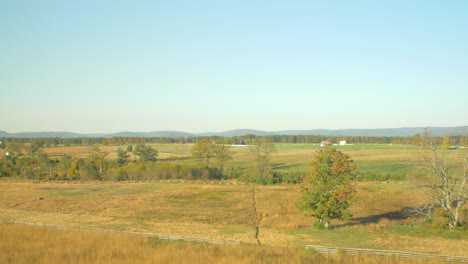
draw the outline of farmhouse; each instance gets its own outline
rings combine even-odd
[[[346,145],[346,143],[347,145],[346,140],[341,140],[340,142],[339,140],[339,145]]]
[[[320,144],[321,147],[327,146],[331,146],[332,144],[328,141],[322,141]]]

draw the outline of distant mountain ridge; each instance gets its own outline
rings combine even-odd
[[[338,136],[390,136],[403,137],[412,136],[419,133],[423,133],[426,128],[435,136],[449,136],[464,135],[468,134],[468,126],[462,126],[458,127],[413,127],[396,128],[374,129],[353,129],[331,130],[326,129],[304,130],[287,130],[275,132],[278,134],[285,135],[315,135]]]
[[[325,129],[303,130],[292,130],[270,131],[266,131],[247,129],[240,129],[218,132],[191,133],[182,131],[164,131],[142,132],[132,132],[128,131],[115,133],[94,133],[88,134],[68,132],[30,132],[10,133],[0,130],[0,137],[23,138],[41,138],[52,137],[67,138],[90,137],[101,137],[105,138],[118,137],[165,137],[172,138],[195,137],[202,137],[213,136],[228,137],[250,135],[264,136],[267,135],[310,135],[333,136],[372,136],[377,137],[382,136],[405,137],[412,136],[418,133],[423,133],[426,127],[407,127],[405,128],[369,129],[349,129],[333,130]],[[460,126],[458,127],[427,127],[434,136],[451,136],[464,135],[468,134],[468,126]]]

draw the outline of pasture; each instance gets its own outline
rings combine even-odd
[[[258,239],[262,245],[301,248],[308,243],[328,246],[355,247],[398,250],[453,255],[465,255],[468,244],[467,234],[462,230],[449,231],[444,230],[430,231],[416,225],[417,220],[406,208],[420,205],[424,200],[419,191],[407,183],[359,183],[356,201],[351,207],[354,217],[346,221],[333,221],[334,230],[317,230],[312,228],[312,219],[306,217],[293,206],[300,196],[300,185],[284,185],[262,186],[217,184],[169,182],[145,183],[105,183],[99,182],[77,183],[39,183],[2,181],[0,185],[0,220],[5,222],[20,221],[52,224],[76,227],[145,232],[172,235],[188,236],[237,241],[248,244],[257,244],[256,227],[259,227]]]
[[[384,179],[388,178],[393,179],[402,180],[423,175],[425,173],[420,151],[417,147],[409,145],[387,144],[358,144],[354,145],[333,146],[343,152],[348,154],[356,163],[359,171],[361,175],[366,175],[373,174],[375,179]],[[322,148],[317,144],[276,144],[277,151],[271,155],[273,171],[288,173],[298,173],[307,174],[310,166],[310,162],[316,150]],[[196,162],[190,158],[190,154],[193,144],[150,144],[154,148],[159,151],[158,161],[163,162],[191,163]],[[235,146],[230,148],[234,153],[232,160],[228,161],[224,168],[228,171],[238,169],[242,171],[247,171],[253,167],[252,156],[249,150],[248,146]],[[50,156],[50,158],[59,158],[65,154],[79,158],[86,158],[91,147],[83,146],[72,146],[70,147],[62,146],[58,147],[43,148],[42,151]],[[466,155],[467,149],[454,150],[446,151],[449,163],[452,165],[454,170],[461,171],[463,158]],[[127,146],[99,146],[101,151],[108,153],[107,160],[114,161],[117,157],[117,151],[119,147],[125,150]],[[138,158],[132,153],[130,153],[130,160]]]
[[[276,256],[280,263],[284,258],[294,260],[286,262],[300,263],[303,259],[320,257],[307,255],[303,250],[305,245],[310,244],[328,246],[396,250],[459,256],[467,256],[468,238],[466,230],[446,230],[432,227],[412,212],[411,208],[424,205],[427,201],[421,189],[414,186],[412,180],[426,174],[418,148],[402,145],[349,145],[335,147],[349,155],[357,163],[359,175],[374,174],[390,179],[400,176],[402,180],[356,181],[357,196],[350,209],[354,216],[346,221],[332,221],[333,230],[319,230],[312,227],[313,219],[304,216],[295,206],[300,196],[301,184],[256,185],[243,183],[232,179],[221,181],[173,181],[129,182],[94,181],[87,182],[71,181],[22,181],[0,178],[0,221],[5,223],[18,221],[86,228],[96,228],[119,231],[149,232],[168,235],[187,236],[236,241],[249,246],[236,249],[231,249],[185,244],[179,250],[200,251],[200,247],[210,252],[224,252],[217,256],[244,254],[251,254],[254,258],[238,261],[244,263],[253,263],[257,254],[268,260],[267,256]],[[319,146],[310,144],[279,144],[272,158],[272,170],[289,173],[307,173],[311,159]],[[159,162],[195,162],[189,158],[192,145],[160,144],[152,146],[159,151]],[[252,166],[252,157],[247,147],[233,147],[234,157],[225,167],[247,170]],[[59,157],[65,153],[74,157],[87,157],[88,148],[81,146],[42,149],[51,157]],[[28,228],[9,225],[0,225],[6,232],[0,232],[4,237],[19,241],[27,240]],[[447,151],[448,161],[455,172],[459,171],[466,149]],[[135,247],[154,251],[154,245],[145,240],[125,237],[119,240],[134,239]],[[38,230],[52,236],[83,236],[74,232]],[[111,163],[116,157],[117,146],[102,146],[100,150],[109,153],[108,158]],[[91,242],[98,236],[107,241],[113,234],[87,234]],[[215,257],[212,262],[234,262]],[[169,243],[165,248],[173,251],[174,244]],[[133,257],[132,253],[122,253],[122,256]],[[284,248],[293,249],[292,253],[285,253]],[[320,259],[332,263],[336,259]],[[208,256],[200,255],[201,260]],[[253,247],[259,244],[265,247]]]
[[[365,256],[361,255],[350,256],[342,254],[324,255],[302,249],[251,245],[229,246],[222,246],[197,243],[190,243],[179,241],[168,242],[152,238],[127,236],[119,234],[76,231],[53,230],[40,228],[9,225],[0,225],[0,263],[7,263],[130,263],[223,263],[340,263],[381,263],[394,264],[403,262],[412,264],[425,263],[445,263],[437,260],[420,260],[402,259],[395,257]]]

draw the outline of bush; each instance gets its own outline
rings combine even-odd
[[[318,220],[316,220],[313,224],[313,228],[319,230],[324,230],[325,228],[324,224]]]
[[[226,178],[227,179],[236,179],[241,180],[243,176],[243,171],[241,167],[238,166],[234,168],[232,166],[228,171],[228,173],[224,175]]]

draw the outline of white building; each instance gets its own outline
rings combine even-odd
[[[339,145],[346,145],[347,144],[345,140],[341,140],[340,142],[339,140]]]

